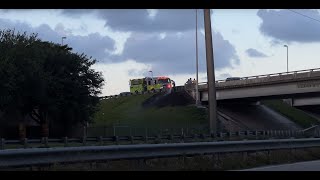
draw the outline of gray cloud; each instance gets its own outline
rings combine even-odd
[[[64,9],[60,12],[64,15],[69,16],[74,18],[78,18],[81,15],[89,14],[97,12],[97,10],[91,9]]]
[[[217,80],[221,80],[225,79],[229,77],[232,77],[232,75],[228,73],[222,73],[224,74],[220,74],[217,79]]]
[[[195,28],[195,9],[162,9],[158,10],[154,18],[150,18],[146,9],[131,9],[127,10],[111,9],[106,10],[63,10],[63,14],[67,15],[71,17],[76,17],[80,15],[91,13],[95,13],[98,17],[106,21],[105,25],[116,31],[122,31],[145,32],[152,32],[175,31],[187,31]],[[203,20],[203,11],[198,9],[198,26],[203,29],[204,25]]]
[[[159,39],[159,35],[151,34],[147,35],[140,33],[134,33],[127,41],[124,48],[123,54],[119,56],[113,56],[109,58],[116,60],[127,59],[133,59],[139,62],[152,64],[153,68],[159,70],[164,73],[191,73],[195,72],[195,31],[190,31],[183,33],[179,36],[175,33],[170,33],[163,39]],[[239,59],[233,46],[230,42],[224,39],[220,33],[213,33],[215,65],[215,69],[220,69],[225,67],[232,66],[232,63],[237,64],[239,63]],[[204,36],[199,34],[199,72],[205,72],[206,70],[205,47]]]
[[[113,55],[108,52],[114,50],[114,41],[106,36],[102,36],[97,33],[93,33],[86,36],[76,36],[66,30],[61,24],[54,30],[45,24],[35,28],[33,28],[28,24],[2,20],[0,18],[0,28],[8,28],[13,27],[18,30],[38,33],[40,38],[57,43],[61,43],[61,37],[68,33],[67,38],[64,42],[69,45],[77,52],[81,53],[83,52],[88,55],[98,59],[102,63],[118,63],[129,59],[133,59],[141,63],[151,64],[156,71],[163,73],[177,74],[182,73],[195,73],[195,10],[159,10],[153,20],[149,18],[147,10],[63,10],[63,14],[75,17],[89,13],[94,13],[101,18],[105,19],[108,26],[112,29],[120,31],[132,31],[132,34],[125,44],[122,55]],[[224,39],[220,33],[213,32],[215,68],[220,69],[226,67],[230,67],[234,64],[239,64],[239,59],[233,45],[228,41]],[[199,31],[199,68],[200,72],[206,72],[205,47],[204,37]],[[203,25],[203,11],[199,11],[199,30]],[[166,32],[166,38],[160,39],[159,33]],[[176,34],[181,31],[181,35]]]
[[[263,20],[260,26],[260,30],[264,35],[286,42],[320,42],[320,27],[319,23],[307,18],[292,12],[288,10],[282,10],[278,11],[272,10],[258,10],[257,15]],[[311,17],[320,20],[320,13],[316,10],[304,10],[294,10],[303,14]]]
[[[115,62],[120,62],[127,59],[133,59],[141,63],[151,64],[153,68],[163,73],[193,73],[195,70],[195,10],[190,9],[182,10],[173,10],[159,9],[153,18],[150,18],[147,10],[143,9],[127,10],[117,10],[110,9],[106,10],[91,10],[87,11],[83,10],[64,10],[64,14],[74,17],[85,14],[92,13],[96,14],[98,18],[106,20],[106,26],[116,31],[128,32],[127,31],[133,32],[131,36],[125,44],[122,55],[112,55],[107,58]],[[215,62],[215,68],[219,69],[232,66],[232,64],[239,64],[239,60],[234,47],[230,42],[224,39],[220,33],[213,33]],[[206,72],[205,47],[204,36],[199,34],[199,68],[200,72]],[[198,23],[199,31],[204,28],[203,10],[198,10]],[[166,37],[163,39],[159,39],[159,33],[166,33]],[[179,32],[182,34],[180,37],[176,34]]]
[[[66,37],[68,38],[63,41],[71,47],[72,47],[74,52],[84,53],[95,58],[100,61],[105,59],[109,54],[106,50],[111,51],[115,49],[114,44],[114,40],[106,36],[102,36],[98,33],[94,33],[87,36],[77,36],[70,34]],[[61,37],[66,35],[65,34],[61,34],[54,30],[46,24],[43,24],[37,27],[33,28],[28,23],[15,22],[8,20],[4,19],[0,19],[0,29],[14,29],[17,31],[31,33],[37,33],[38,37],[45,41],[48,41],[61,44]],[[61,25],[59,28],[61,29]]]
[[[247,55],[250,57],[262,58],[263,57],[269,57],[263,53],[258,51],[258,50],[251,48],[250,48],[246,50]]]

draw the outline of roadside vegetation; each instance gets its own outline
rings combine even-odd
[[[207,128],[207,114],[205,109],[200,109],[189,103],[186,100],[184,104],[176,104],[171,101],[183,102],[183,100],[170,97],[158,101],[160,104],[149,102],[149,101],[157,96],[161,96],[163,95],[149,94],[142,95],[137,95],[107,99],[100,102],[98,110],[94,117],[94,122],[91,126],[94,132],[94,128],[103,127],[121,126],[131,128],[149,128],[149,130],[154,129],[175,129],[179,132],[183,127],[186,131],[187,128],[202,129]]]
[[[307,128],[319,123],[319,121],[313,117],[300,110],[293,107],[292,107],[281,100],[266,100],[261,102],[263,104],[274,110],[287,117],[291,120],[299,125],[304,128]]]

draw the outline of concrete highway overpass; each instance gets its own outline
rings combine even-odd
[[[257,100],[271,98],[293,98],[293,105],[303,104],[309,103],[316,104],[320,104],[320,68],[314,69],[298,71],[279,73],[263,75],[253,76],[241,78],[241,80],[228,81],[222,80],[216,81],[216,96],[218,101],[247,100]],[[200,100],[203,102],[208,102],[208,94],[207,83],[199,83]],[[191,94],[195,99],[195,86],[190,86],[186,85],[186,88]]]

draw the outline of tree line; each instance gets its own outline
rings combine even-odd
[[[101,72],[96,72],[91,66],[98,61],[86,55],[73,52],[71,47],[41,40],[36,34],[19,33],[14,30],[0,30],[0,119],[4,122],[9,121],[22,122],[27,116],[42,127],[41,136],[49,136],[48,127],[51,121],[61,124],[64,134],[67,134],[70,129],[73,125],[78,123],[85,124],[92,121],[93,114],[97,109],[97,105],[99,101],[98,95],[100,94],[104,81]]]

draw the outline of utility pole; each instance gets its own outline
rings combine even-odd
[[[198,78],[198,32],[197,34],[198,26],[197,9],[196,10],[196,105],[197,107],[200,103],[199,100],[199,96],[198,83],[199,85],[198,81],[199,83]]]
[[[208,86],[208,93],[209,113],[209,119],[210,133],[217,133],[217,106],[216,99],[215,80],[214,63],[214,59],[212,41],[211,19],[210,16],[210,9],[204,9],[204,17],[205,33],[206,53],[207,72]]]

